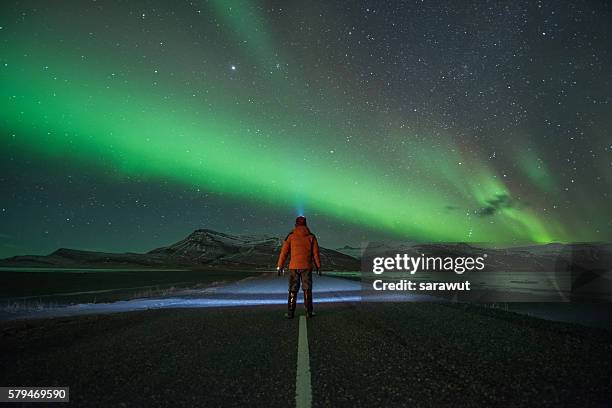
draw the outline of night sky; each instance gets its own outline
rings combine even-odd
[[[322,246],[358,245],[365,240],[396,238],[424,241],[465,241],[507,244],[612,240],[612,5],[605,1],[523,1],[285,2],[215,0],[198,2],[74,1],[3,1],[0,6],[0,257],[21,254],[45,254],[62,247],[110,251],[144,251],[179,240],[198,227],[232,233],[286,235],[296,214],[305,213]]]

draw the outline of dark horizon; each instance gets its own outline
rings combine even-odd
[[[502,249],[525,248],[535,248],[549,246],[557,246],[570,247],[578,245],[584,245],[603,246],[612,245],[612,242],[598,241],[557,242],[539,243],[511,243],[507,244],[501,243],[472,242],[458,241],[454,242],[448,241],[443,242],[402,240],[395,237],[386,237],[377,239],[361,241],[355,245],[345,244],[334,246],[325,245],[325,243],[321,244],[321,247],[333,250],[352,249],[361,249],[364,245],[374,242],[388,242],[392,244],[405,243],[410,243],[414,245],[431,245],[435,246],[452,245],[468,245],[475,248],[491,248]],[[74,246],[75,247],[61,245],[52,249],[47,252],[33,253],[18,253],[6,256],[0,256],[0,260],[6,260],[13,257],[28,256],[47,256],[52,254],[59,250],[70,250],[116,254],[134,253],[135,254],[147,254],[154,250],[171,246],[185,239],[195,232],[200,231],[205,231],[241,237],[249,236],[258,237],[274,238],[282,241],[287,234],[253,233],[236,233],[208,228],[195,228],[190,232],[170,242],[140,250],[121,249],[111,250]]]

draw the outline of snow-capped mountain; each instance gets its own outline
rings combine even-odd
[[[206,229],[198,229],[180,241],[165,247],[158,248],[143,254],[137,253],[108,253],[61,248],[47,256],[23,255],[0,260],[0,266],[77,267],[176,267],[199,268],[198,267],[271,270],[275,268],[282,243],[282,239],[270,236],[246,235],[234,235]],[[360,264],[357,259],[333,250],[320,247],[322,265],[325,270],[359,270]]]

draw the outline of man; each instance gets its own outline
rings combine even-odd
[[[279,275],[284,273],[284,267],[286,259],[290,254],[289,271],[290,269],[289,280],[288,313],[285,316],[289,319],[293,319],[296,306],[297,295],[299,291],[301,282],[304,295],[304,304],[306,312],[306,317],[309,318],[313,316],[312,290],[312,273],[313,267],[317,272],[319,276],[321,274],[320,267],[321,267],[318,243],[316,238],[308,229],[305,217],[300,216],[296,218],[295,227],[292,232],[288,234],[283,244],[277,265],[277,270]]]

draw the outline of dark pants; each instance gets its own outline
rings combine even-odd
[[[311,290],[312,286],[312,269],[290,269],[289,278],[289,291],[295,293],[299,291],[300,287],[300,283],[304,292]]]

